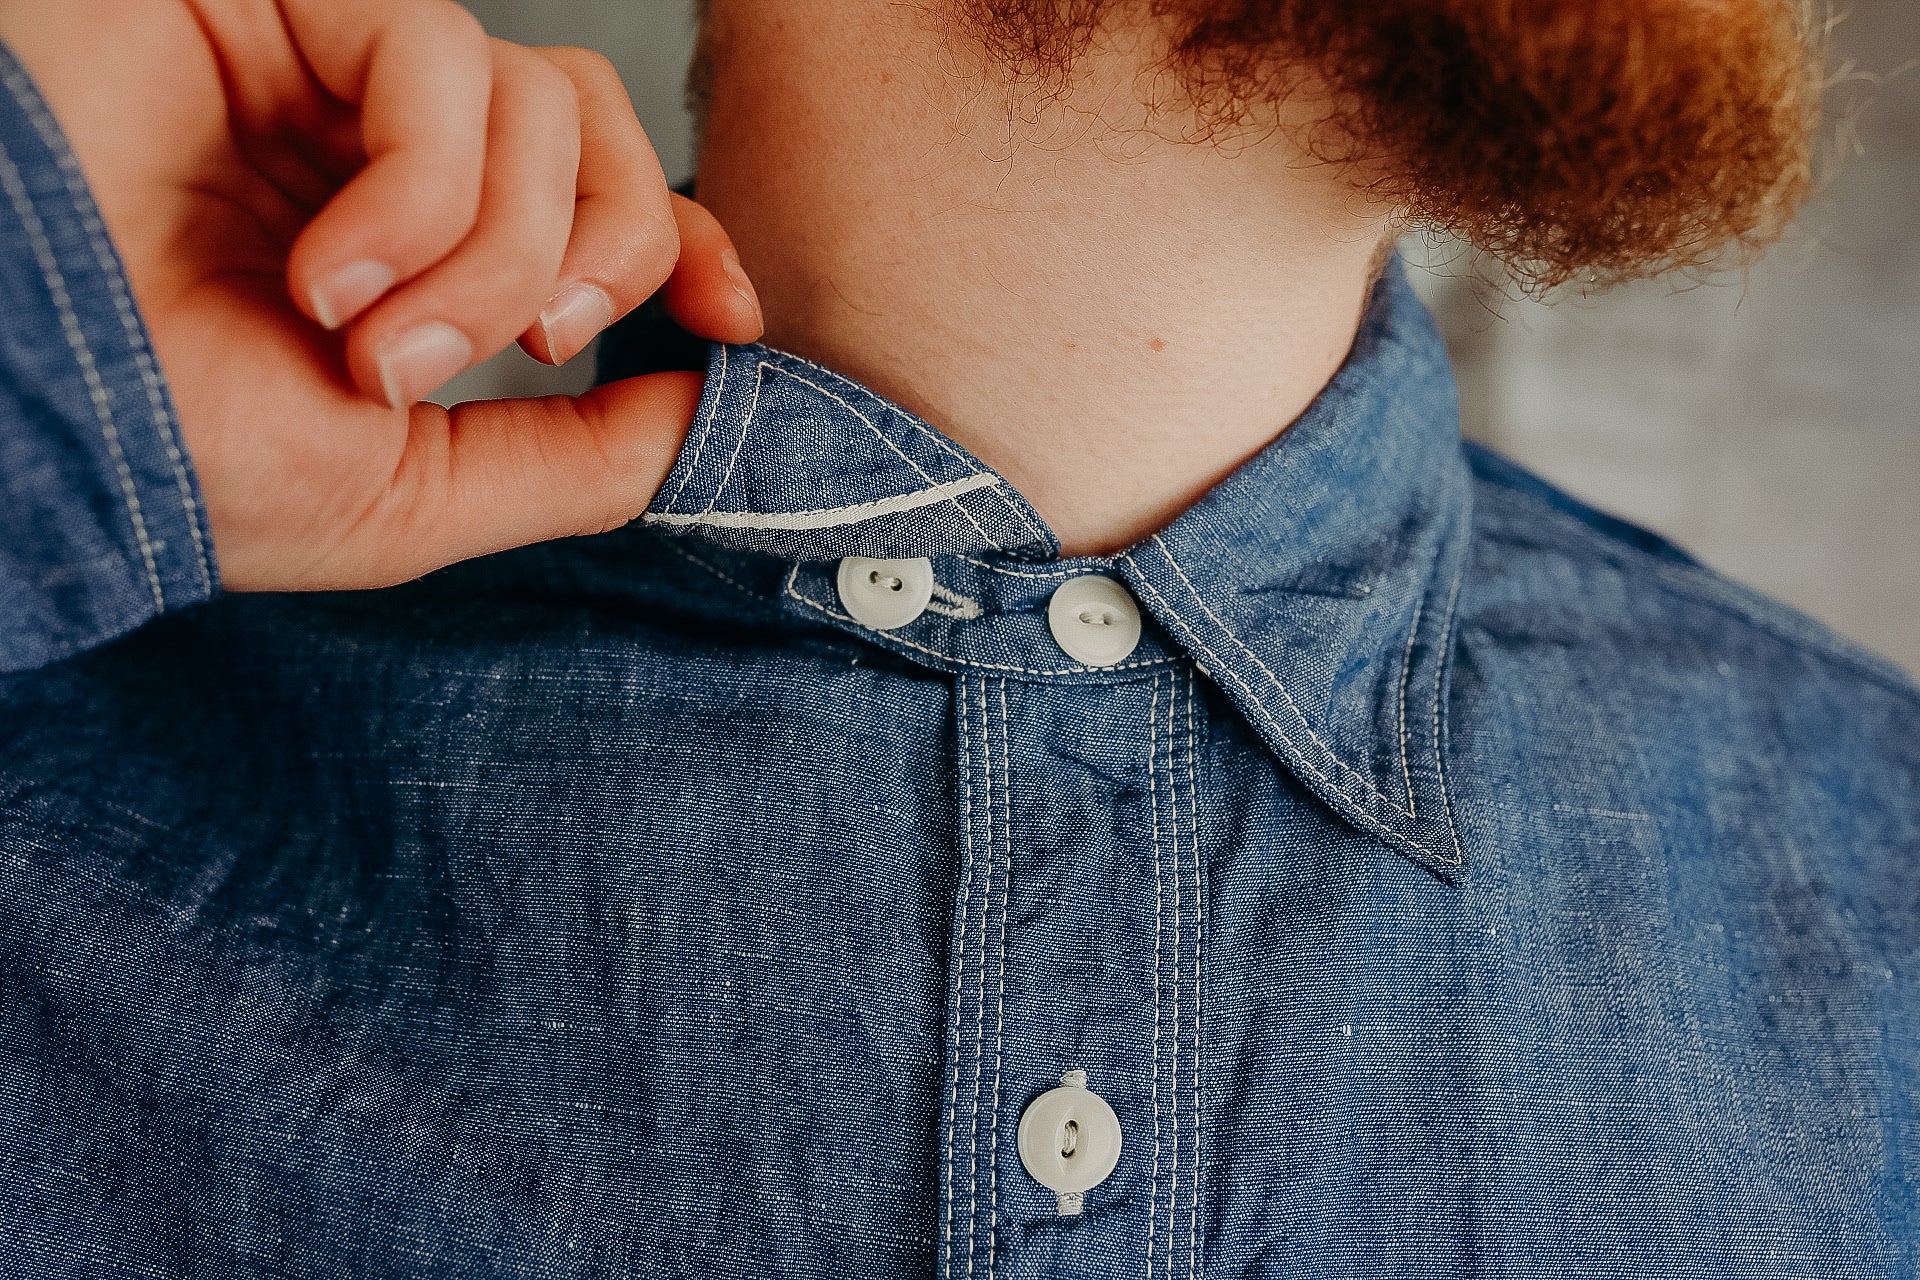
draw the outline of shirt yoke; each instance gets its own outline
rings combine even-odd
[[[1756,652],[1774,661],[1803,664],[1841,686],[1857,686],[1863,695],[1886,697],[1907,713],[1920,712],[1920,684],[1901,668],[1801,612],[1708,567],[1663,535],[1591,506],[1485,446],[1465,445],[1475,484],[1476,536],[1483,552],[1498,547],[1492,573],[1476,575],[1484,588],[1490,575],[1497,590],[1511,590],[1512,580],[1550,557],[1586,573],[1617,575],[1678,625],[1685,618],[1694,626],[1706,616],[1716,616],[1745,636]],[[1541,595],[1541,604],[1559,608],[1583,603],[1579,593]],[[1537,563],[1522,568],[1510,557],[1534,556]]]

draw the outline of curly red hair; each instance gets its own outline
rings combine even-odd
[[[1807,0],[947,0],[962,23],[1003,61],[1025,73],[1064,76],[1107,24],[1149,14],[1170,33],[1166,65],[1209,133],[1273,119],[1280,104],[1309,96],[1316,124],[1302,141],[1317,157],[1346,166],[1418,224],[1466,239],[1504,260],[1519,276],[1544,287],[1576,280],[1599,283],[1719,261],[1730,245],[1754,252],[1778,237],[1812,186],[1812,152],[1820,117],[1821,50]]]

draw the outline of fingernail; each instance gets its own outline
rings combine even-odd
[[[362,312],[391,288],[397,280],[397,274],[384,263],[366,259],[342,268],[315,288],[311,300],[312,313],[327,330],[336,330]]]
[[[539,319],[550,355],[556,364],[564,363],[576,355],[613,322],[616,312],[612,300],[601,288],[582,283],[570,286],[554,297],[541,312]]]
[[[380,359],[380,373],[387,400],[393,408],[406,408],[418,402],[473,363],[473,348],[469,339],[453,326],[440,322],[430,322],[409,330],[390,343]]]
[[[761,305],[753,286],[746,274],[736,251],[729,249],[722,254],[722,265],[737,294],[753,308],[756,317],[762,317]]]

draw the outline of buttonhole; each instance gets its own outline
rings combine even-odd
[[[1077,1150],[1078,1130],[1077,1121],[1070,1119],[1065,1121],[1062,1128],[1061,1153],[1063,1158],[1072,1159],[1075,1155]]]
[[[1116,621],[1114,614],[1107,610],[1088,610],[1081,613],[1078,619],[1084,624],[1090,626],[1113,626]]]
[[[884,586],[887,590],[898,593],[904,590],[904,581],[895,575],[883,579],[878,569],[870,572],[870,583],[877,586]]]

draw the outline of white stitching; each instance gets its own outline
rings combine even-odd
[[[713,402],[706,419],[701,436],[692,456],[686,463],[682,473],[680,482],[664,510],[671,513],[679,501],[696,470],[720,409],[725,390],[730,348],[725,344],[720,344],[720,368],[712,388]]]
[[[1349,775],[1373,798],[1396,813],[1411,819],[1414,815],[1400,809],[1378,791],[1368,779],[1341,759],[1319,738],[1279,677],[1213,612],[1183,569],[1173,557],[1160,536],[1156,534],[1152,539],[1167,562],[1179,576],[1202,609],[1215,624],[1271,681],[1297,717],[1308,736],[1336,768]]]
[[[1159,1106],[1160,1034],[1162,1011],[1161,968],[1164,921],[1164,899],[1157,774],[1158,735],[1157,704],[1160,676],[1157,672],[1153,677],[1150,695],[1149,747],[1149,779],[1156,904],[1154,963],[1154,1021],[1150,1102],[1154,1128],[1154,1153],[1150,1185],[1149,1228],[1145,1251],[1147,1265],[1146,1280],[1153,1280],[1153,1239],[1157,1214],[1159,1175],[1162,1144]]]
[[[761,373],[769,369],[779,372],[839,404],[863,423],[883,443],[905,462],[931,487],[936,483],[931,476],[861,411],[834,393],[772,363],[763,361],[758,368]],[[993,550],[1005,552],[1009,549],[993,538],[956,497],[950,500]],[[977,467],[968,466],[971,475],[992,474],[983,472]],[[993,476],[996,486],[1005,483],[999,476]]]
[[[1400,728],[1400,757],[1408,807],[1404,811],[1379,792],[1366,778],[1337,757],[1316,734],[1278,676],[1209,608],[1182,567],[1175,561],[1158,534],[1153,540],[1205,612],[1272,681],[1301,720],[1303,728],[1334,766],[1353,776],[1366,793],[1357,797],[1306,760],[1301,761],[1311,774],[1331,788],[1361,804],[1376,803],[1414,822],[1420,821],[1411,776],[1407,708],[1411,671],[1411,657],[1424,613],[1424,600],[1417,602],[1403,657],[1398,715]],[[1215,654],[1149,582],[1146,586],[1165,607],[1190,640],[1243,689],[1259,709],[1261,717],[1281,738],[1299,750],[1290,733],[1266,710],[1257,693]],[[1455,578],[1433,700],[1435,760],[1439,758],[1440,685],[1445,663],[1445,649],[1450,646],[1454,613],[1465,563]],[[1052,572],[1028,572],[1002,568],[972,556],[960,555],[956,558],[996,574],[1042,581],[1078,576],[1082,570],[1068,569]],[[1439,762],[1441,793],[1453,839],[1455,857],[1439,861],[1458,866],[1463,860],[1443,763]],[[1432,857],[1431,852],[1374,819],[1370,829],[1392,841]],[[1139,568],[1139,559],[1129,552],[1114,558],[1113,563],[1130,562]]]
[[[1081,666],[1054,670],[1034,669],[969,660],[916,643],[891,632],[876,633],[888,642],[975,670],[992,671],[1040,677],[1056,677],[1139,669],[1164,668],[1176,665],[1181,660],[1172,658],[1139,660],[1104,668]],[[797,563],[786,581],[785,595],[836,621],[861,626],[854,618],[798,592],[797,581],[802,564]]]
[[[1194,1049],[1190,1087],[1193,1125],[1189,1247],[1189,1280],[1196,1280],[1198,1255],[1197,1212],[1200,1189],[1202,1121],[1201,1096],[1201,1045],[1203,1002],[1202,977],[1204,918],[1203,867],[1200,845],[1200,825],[1197,794],[1196,761],[1198,739],[1195,727],[1196,681],[1190,670],[1186,673],[1187,695],[1187,742],[1190,826],[1190,847],[1195,877],[1194,895],[1195,925],[1193,958],[1194,968],[1194,994],[1193,1005]]]
[[[30,240],[44,280],[60,317],[63,333],[86,382],[99,426],[111,456],[157,610],[164,612],[167,604],[159,578],[154,549],[148,537],[135,482],[120,441],[109,398],[90,347],[75,312],[68,288],[46,231],[17,168],[4,144],[0,144],[0,179]]]
[[[644,513],[645,523],[684,527],[710,527],[722,529],[808,531],[839,527],[955,501],[960,495],[999,483],[994,477],[983,474],[937,485],[933,488],[845,506],[788,512],[716,511],[710,508],[698,514]]]
[[[1018,578],[1045,581],[1050,581],[1061,578],[1082,576],[1086,571],[1078,569],[1065,569],[1049,572],[1027,572],[1003,568],[964,554],[957,554],[955,558],[997,574]]]
[[[185,463],[185,456],[154,357],[132,302],[131,291],[79,164],[37,92],[23,82],[16,68],[8,66],[5,71],[6,89],[24,107],[43,144],[55,157],[111,294],[148,397],[150,408],[176,479],[193,544],[201,583],[209,594],[213,591],[212,574],[199,506]]]
[[[1455,852],[1455,866],[1464,861],[1464,853],[1454,815],[1441,738],[1442,687],[1451,653],[1457,606],[1465,575],[1468,558],[1463,547],[1460,552],[1440,637],[1440,644],[1436,659],[1432,713],[1432,749],[1437,780]]]
[[[1263,721],[1291,746],[1293,741],[1267,710],[1257,695],[1236,672],[1219,658],[1178,614],[1144,575],[1139,583],[1161,603],[1168,616],[1217,667],[1236,682],[1248,696]],[[1451,859],[1435,854],[1416,841],[1398,832],[1363,810],[1353,818],[1359,824],[1394,845],[1451,866],[1459,866],[1462,861],[1456,842],[1456,856]],[[1359,803],[1358,799],[1334,783],[1308,758],[1302,756],[1296,761],[1312,777],[1337,794]]]
[[[971,1278],[975,1271],[975,1258],[978,1240],[978,1169],[980,1149],[978,1126],[984,1067],[984,1009],[986,989],[986,956],[988,919],[992,905],[993,847],[992,770],[990,715],[983,678],[980,683],[980,725],[982,732],[982,764],[986,783],[987,821],[987,865],[981,905],[982,912],[980,933],[978,994],[976,1007],[975,1076],[972,1106],[968,1230],[969,1235],[967,1276]]]
[[[1435,853],[1410,837],[1400,834],[1379,819],[1363,813],[1356,816],[1360,822],[1390,842],[1450,866],[1462,866],[1464,856],[1453,817],[1450,794],[1445,782],[1444,763],[1439,761],[1441,793],[1453,843],[1452,858]],[[1143,574],[1141,584],[1163,605],[1169,616],[1208,657],[1240,686],[1258,709],[1261,717],[1278,735],[1298,752],[1299,748],[1285,729],[1277,722],[1251,687],[1213,652]],[[1311,775],[1336,792],[1360,805],[1371,799],[1397,815],[1414,820],[1414,815],[1400,810],[1365,782],[1364,778],[1354,774],[1368,794],[1358,797],[1337,784],[1303,755],[1298,761]],[[1445,650],[1449,648],[1454,608],[1464,576],[1465,562],[1464,557],[1455,575],[1446,628],[1447,641],[1442,647],[1442,662],[1436,673],[1433,715],[1435,730],[1435,757],[1439,762],[1438,727],[1440,712],[1439,688],[1445,667]],[[1212,612],[1187,578],[1188,589],[1215,623],[1273,679],[1298,715],[1299,711],[1273,673]],[[1350,773],[1355,772],[1335,756],[1314,735],[1302,716],[1303,725],[1333,764]],[[1186,580],[1186,576],[1162,544],[1161,550],[1171,566]],[[1121,558],[1140,566],[1130,554]]]
[[[978,466],[941,434],[916,417],[878,396],[869,389],[825,367],[782,353],[774,353],[816,371],[882,406],[893,416],[903,419],[910,426],[933,441],[935,445],[971,471],[979,471]],[[997,494],[1013,514],[1020,519],[1039,540],[1046,542],[1046,531],[1034,523],[1033,519],[1003,492],[996,490]],[[800,379],[789,370],[783,370],[789,375],[804,383],[805,379]],[[823,394],[832,394],[816,387]]]
[[[1398,720],[1400,759],[1407,798],[1407,814],[1417,820],[1416,805],[1411,777],[1408,747],[1407,702],[1412,656],[1424,608],[1424,592],[1416,601],[1407,641],[1403,652],[1398,694]]]
[[[1001,718],[1002,820],[1002,890],[999,903],[998,988],[996,999],[996,1039],[989,1164],[989,1206],[987,1280],[993,1280],[997,1229],[997,1170],[1004,1049],[1004,1013],[1006,981],[1007,923],[1011,893],[1011,788],[1009,722],[1005,680],[999,680],[998,685]]]
[[[952,1276],[952,1233],[954,1202],[954,1141],[957,1131],[957,1091],[960,1068],[959,1021],[965,969],[965,925],[970,907],[974,853],[971,819],[971,757],[965,681],[957,683],[955,705],[960,761],[962,821],[964,848],[959,909],[962,945],[956,948],[956,971],[949,1031],[951,1061],[945,1142],[945,1178],[944,1271],[949,1280]]]
[[[954,592],[936,582],[932,587],[933,597],[927,606],[928,610],[961,621],[970,621],[983,616],[985,611],[980,601]]]
[[[1291,738],[1267,710],[1256,692],[1227,664],[1221,659],[1171,606],[1156,588],[1143,576],[1140,583],[1167,611],[1169,616],[1210,659],[1239,685],[1252,701],[1262,719],[1291,746],[1294,745]],[[1309,759],[1303,757],[1300,762],[1311,775],[1341,795],[1356,799],[1336,785]],[[1380,828],[1379,819],[1371,819]]]
[[[730,481],[735,471],[756,417],[764,380],[764,372],[768,366],[763,363],[757,367],[753,392],[746,414],[741,424],[739,437],[719,482],[713,490],[709,501],[702,514],[711,515]]]
[[[1182,911],[1182,860],[1180,846],[1180,822],[1174,766],[1177,738],[1174,722],[1174,709],[1178,686],[1178,676],[1170,674],[1166,758],[1174,869],[1172,906],[1173,928],[1171,989],[1172,997],[1172,1036],[1169,1083],[1169,1115],[1173,1149],[1169,1175],[1168,1227],[1165,1246],[1166,1275],[1171,1280],[1173,1273],[1180,1162],[1179,1102],[1182,1010],[1181,1005],[1181,954],[1184,926]]]
[[[739,591],[764,604],[766,599],[761,593],[750,588],[693,553],[678,546],[669,538],[662,537],[654,540],[662,547],[687,560]]]

